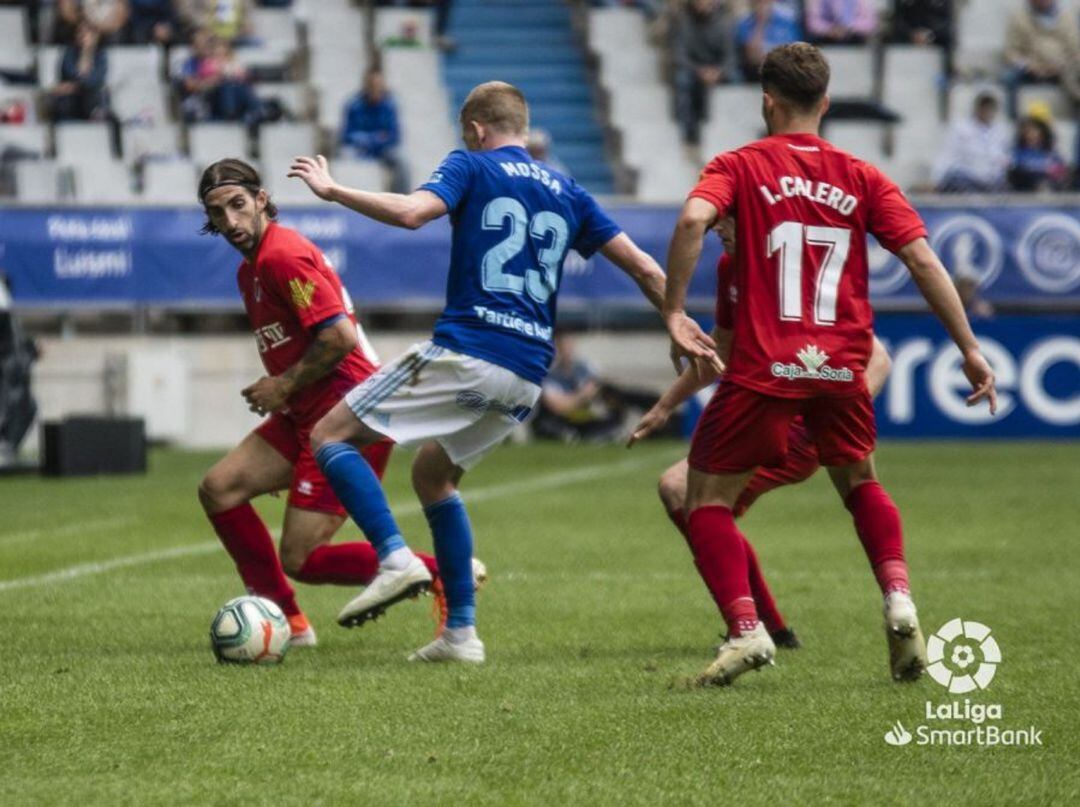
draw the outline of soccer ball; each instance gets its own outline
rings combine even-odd
[[[288,648],[291,633],[288,621],[279,607],[270,600],[255,596],[241,596],[227,602],[216,614],[212,622],[210,632],[211,647],[218,661],[224,663],[235,663],[276,664],[282,661]]]

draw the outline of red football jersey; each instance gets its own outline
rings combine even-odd
[[[269,376],[278,376],[301,358],[315,340],[313,326],[337,315],[348,316],[357,329],[360,343],[331,373],[295,393],[288,401],[290,414],[300,419],[323,412],[327,392],[333,389],[338,397],[374,372],[379,364],[357,321],[352,303],[337,274],[314,244],[296,231],[271,222],[264,234],[253,264],[245,260],[238,269],[237,280],[262,361]]]
[[[927,232],[923,222],[895,184],[876,168],[808,133],[770,136],[712,159],[690,196],[704,199],[716,207],[721,215],[736,214],[738,247],[735,261],[733,339],[727,379],[763,393],[783,397],[855,394],[863,387],[863,373],[871,351],[873,317],[868,295],[867,232],[893,253]]]

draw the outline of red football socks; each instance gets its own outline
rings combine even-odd
[[[759,614],[767,629],[772,633],[786,628],[786,623],[764,578],[756,553],[744,536],[745,549],[749,575],[749,583],[754,603]],[[684,513],[680,511],[674,511],[665,509],[670,519],[686,540],[694,557],[695,564],[704,581],[706,578],[694,550],[694,545],[690,540],[689,531]]]
[[[794,422],[790,427],[788,439],[788,451],[783,465],[775,468],[759,467],[736,502],[733,512],[737,518],[742,516],[761,495],[779,487],[804,481],[814,474],[820,466],[817,449],[805,427],[800,422]]]
[[[759,621],[750,586],[745,538],[737,528],[731,508],[718,506],[698,507],[688,515],[689,539],[699,571],[714,600],[720,609],[732,637],[737,637],[754,628]]]
[[[882,593],[886,595],[894,591],[909,593],[910,589],[907,566],[904,558],[902,528],[898,509],[884,488],[876,480],[857,485],[849,494],[845,503],[853,517],[856,530],[870,563]]]
[[[302,613],[295,600],[294,591],[283,571],[274,542],[264,523],[249,502],[226,511],[208,516],[216,532],[235,563],[242,580],[249,591],[275,602],[288,617]]]
[[[378,572],[379,560],[375,549],[371,543],[358,541],[335,544],[323,544],[315,548],[308,556],[295,578],[302,582],[310,584],[368,585]],[[416,553],[433,575],[437,575],[437,565],[433,556],[420,553]]]

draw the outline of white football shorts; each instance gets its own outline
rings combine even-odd
[[[443,447],[454,464],[464,469],[472,468],[532,413],[540,393],[540,387],[504,368],[484,360],[455,352],[427,341],[412,346],[404,355],[382,368],[348,393],[344,399],[356,417],[371,429],[407,447],[435,439]]]

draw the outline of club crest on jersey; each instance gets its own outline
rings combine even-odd
[[[316,285],[314,280],[302,281],[298,279],[292,279],[288,281],[292,301],[297,308],[308,308],[312,305]]]
[[[771,370],[774,377],[792,380],[801,379],[810,379],[837,382],[849,382],[854,380],[854,374],[850,368],[833,368],[828,365],[829,355],[812,344],[808,344],[796,353],[796,358],[803,364],[776,362],[771,365]]]

